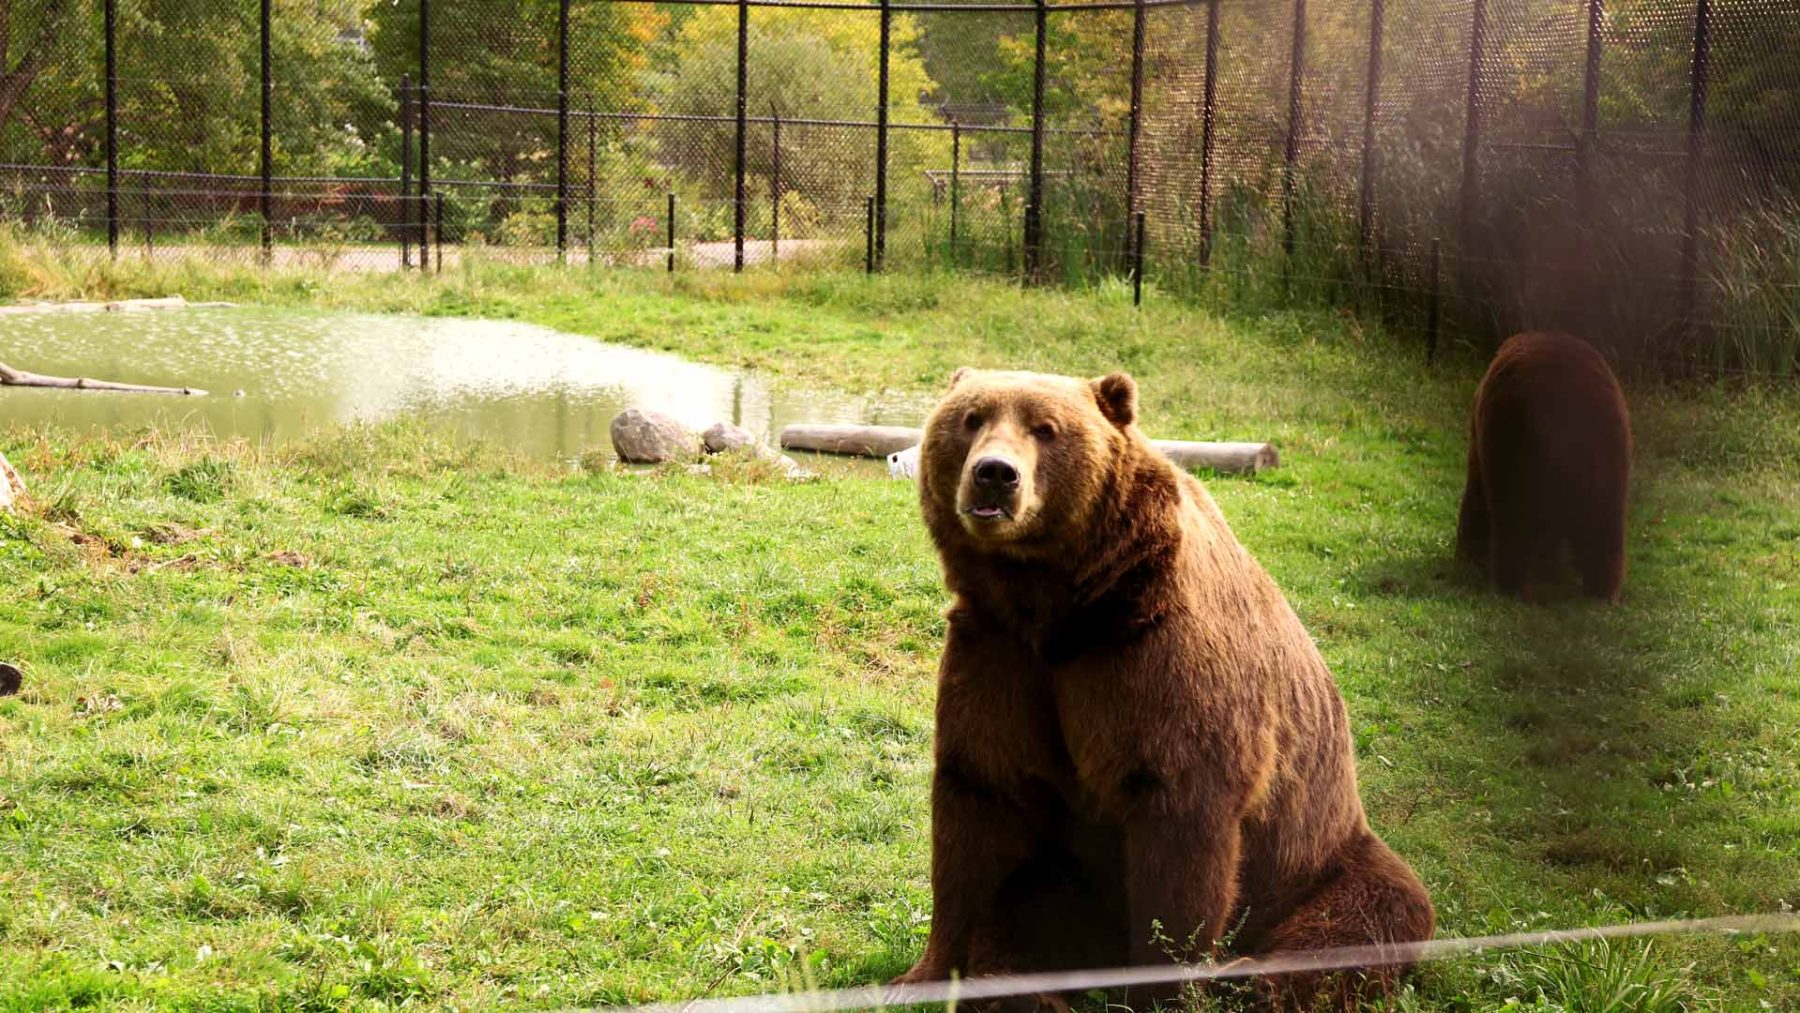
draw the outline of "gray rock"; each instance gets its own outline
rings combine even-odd
[[[674,418],[657,412],[631,408],[619,413],[610,423],[610,434],[615,452],[620,460],[633,463],[659,463],[696,458],[698,451],[698,439],[692,431]]]
[[[718,422],[706,429],[702,435],[703,447],[707,453],[712,454],[754,447],[757,441],[754,436],[747,431],[730,423]]]

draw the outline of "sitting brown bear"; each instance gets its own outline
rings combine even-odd
[[[927,424],[920,463],[921,503],[954,599],[939,676],[932,826],[933,921],[925,953],[901,981],[1205,958],[1227,934],[1234,953],[1255,954],[1424,940],[1433,932],[1434,910],[1417,875],[1371,831],[1359,801],[1346,708],[1317,649],[1275,585],[1238,542],[1203,486],[1155,451],[1135,427],[1137,396],[1133,379],[1120,373],[1091,382],[1055,376],[961,370]],[[1392,966],[1329,980],[1329,1001],[1349,1005],[1360,990],[1384,991],[1399,974]],[[1295,978],[1260,983],[1279,1006],[1310,1004],[1325,982]]]
[[[1457,534],[1457,556],[1485,568],[1501,591],[1530,601],[1532,576],[1566,544],[1587,594],[1617,603],[1625,573],[1625,525],[1631,451],[1630,426],[1625,398],[1605,358],[1583,340],[1564,333],[1541,332],[1516,335],[1502,344],[1478,388],[1472,418],[1466,482]]]

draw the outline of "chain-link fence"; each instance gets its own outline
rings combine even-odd
[[[1800,352],[1800,11],[1794,0],[1070,0],[1060,3],[777,0],[0,0],[0,213],[14,233],[119,257],[232,256],[362,270],[420,269],[473,256],[660,270],[825,264],[976,269],[1050,283],[1133,277],[1164,292],[1351,305],[1427,335],[1486,340],[1524,327],[1564,327],[1592,336],[1624,359],[1789,375]]]

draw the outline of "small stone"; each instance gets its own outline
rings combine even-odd
[[[631,407],[615,416],[610,425],[610,434],[615,452],[620,460],[633,463],[661,463],[678,460],[690,460],[697,456],[698,440],[695,434],[678,420],[661,413]]]
[[[756,438],[749,432],[733,424],[722,422],[718,422],[706,429],[702,435],[703,447],[707,453],[713,454],[756,446]]]

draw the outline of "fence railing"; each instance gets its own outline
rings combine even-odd
[[[532,22],[524,5],[412,0],[373,39],[380,110],[344,130],[379,142],[354,172],[284,172],[282,162],[322,161],[281,130],[313,100],[296,72],[283,77],[279,19],[304,15],[260,0],[254,29],[211,49],[249,48],[256,95],[254,165],[173,167],[180,127],[144,95],[204,106],[208,74],[158,83],[147,47],[121,36],[120,0],[101,0],[99,12],[74,1],[72,18],[98,14],[98,42],[34,84],[46,107],[0,111],[2,213],[30,227],[52,219],[103,232],[108,250],[248,247],[269,262],[287,245],[394,246],[399,267],[427,266],[426,247],[477,243],[616,264],[675,266],[677,243],[730,243],[732,268],[806,248],[859,251],[869,271],[903,260],[1007,270],[1034,282],[1107,276],[1234,297],[1355,301],[1401,326],[1485,338],[1528,325],[1583,329],[1623,358],[1653,357],[1763,372],[1794,370],[1800,335],[1800,126],[1781,98],[1800,40],[1800,11],[1706,0],[1461,0],[1093,0],[1059,3],[857,3],[834,0],[559,0],[553,21]],[[74,94],[99,91],[101,136],[66,164],[31,160],[33,137],[89,136]],[[516,54],[538,89],[467,71],[473,57]],[[623,8],[645,12],[637,34],[599,31],[595,21]],[[729,59],[729,75],[702,75],[715,55]],[[955,43],[993,40],[958,57]]]

